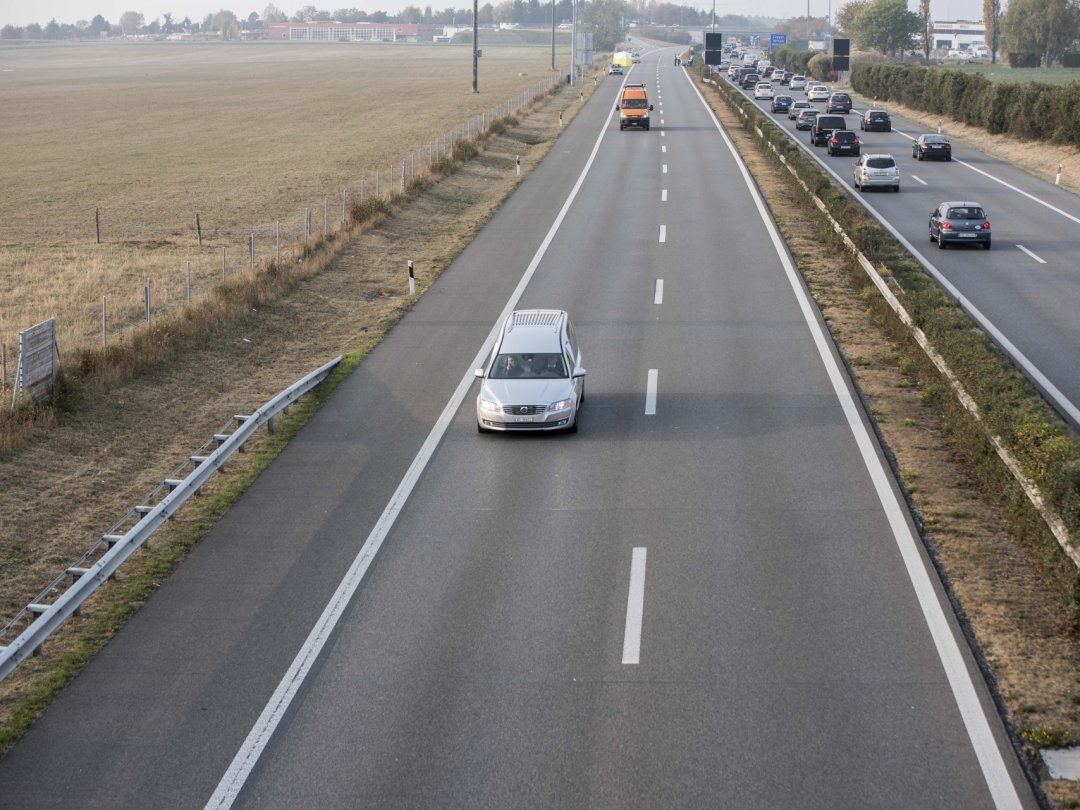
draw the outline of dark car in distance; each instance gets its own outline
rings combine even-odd
[[[864,131],[878,131],[891,132],[892,128],[890,115],[887,111],[876,109],[866,110],[860,121],[860,128]]]
[[[946,137],[938,134],[922,134],[912,143],[912,157],[918,160],[931,159],[952,161],[951,143]]]
[[[834,92],[829,97],[826,104],[826,113],[838,113],[845,114],[850,112],[852,107],[852,101],[850,95],[840,92]]]
[[[759,75],[755,72],[749,72],[742,76],[739,81],[740,86],[745,89],[754,87],[760,79]]]
[[[774,113],[787,113],[794,101],[793,97],[786,95],[777,95],[772,99],[771,110]]]
[[[827,151],[829,155],[851,155],[858,156],[860,153],[860,141],[855,132],[847,130],[837,130],[832,132],[827,142]]]
[[[946,201],[938,205],[929,215],[929,238],[931,242],[936,242],[940,250],[951,244],[980,244],[988,251],[991,247],[991,227],[984,208],[976,202],[962,201]]]

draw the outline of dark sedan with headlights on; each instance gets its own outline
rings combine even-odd
[[[912,157],[921,161],[925,159],[952,161],[952,155],[951,142],[945,136],[937,134],[922,134],[912,144]]]
[[[991,249],[991,226],[985,210],[979,203],[967,201],[947,201],[939,204],[929,215],[929,239],[943,249],[952,244],[979,244],[986,250]]]

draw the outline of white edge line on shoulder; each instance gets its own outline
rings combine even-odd
[[[1021,808],[1021,802],[996,742],[958,645],[949,625],[917,546],[917,541],[905,517],[905,509],[898,500],[853,398],[846,384],[845,377],[831,351],[826,337],[773,220],[748,169],[727,134],[693,81],[687,75],[687,80],[712,119],[725,144],[735,160],[763,221],[795,295],[869,474],[903,560],[992,799],[996,808]]]

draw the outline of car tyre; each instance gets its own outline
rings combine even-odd
[[[574,434],[578,433],[578,424],[577,415],[575,412],[574,420],[571,425],[565,428],[565,432],[570,434]]]
[[[952,156],[950,155],[946,157],[946,161],[949,162],[953,161],[952,160]]]
[[[892,189],[894,193],[898,193],[900,191],[900,187],[899,184],[892,186]]]
[[[991,241],[987,240],[989,241],[984,242],[983,245],[984,250],[990,250],[991,248]]]
[[[946,250],[946,244],[939,232],[937,239],[937,245],[940,250]]]
[[[928,231],[929,239],[930,243],[937,241],[933,232],[932,229]]]

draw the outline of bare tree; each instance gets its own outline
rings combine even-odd
[[[920,0],[918,15],[922,23],[923,28],[922,35],[922,41],[924,57],[928,60],[933,46],[933,23],[930,8],[930,0]],[[999,0],[985,0],[985,2],[996,2]]]
[[[992,64],[996,64],[996,56],[999,44],[1001,17],[1001,0],[983,0],[983,21],[985,26],[987,38],[987,44],[990,54]]]

